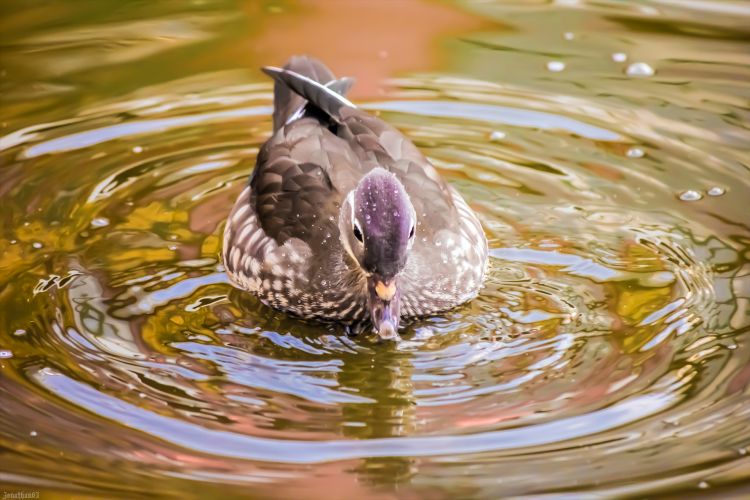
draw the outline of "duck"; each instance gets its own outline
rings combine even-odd
[[[224,230],[222,260],[231,283],[257,296],[264,305],[309,320],[340,323],[355,332],[370,329],[382,339],[398,340],[401,324],[413,318],[443,313],[477,297],[487,271],[488,242],[478,217],[454,186],[449,185],[411,140],[393,126],[356,106],[345,96],[355,81],[351,78],[337,78],[322,62],[309,56],[294,56],[282,67],[263,67],[263,71],[274,80],[273,133],[258,151],[255,167],[229,214]]]

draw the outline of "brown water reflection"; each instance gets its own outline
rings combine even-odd
[[[748,8],[744,3],[470,2],[207,2],[152,4],[83,1],[2,5],[0,80],[0,479],[5,491],[40,490],[47,496],[281,497],[400,498],[704,495],[746,495],[749,470],[750,265],[748,82]],[[256,69],[302,51],[322,57],[338,72],[359,78],[353,98],[410,135],[479,213],[490,241],[492,260],[487,285],[478,299],[454,312],[410,324],[401,344],[379,344],[369,337],[349,338],[337,327],[301,322],[271,310],[229,285],[218,260],[222,224],[270,130],[270,84]],[[637,76],[630,64],[646,63],[656,74]]]

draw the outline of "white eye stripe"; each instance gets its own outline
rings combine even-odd
[[[351,257],[354,262],[358,262],[358,259],[350,244],[350,236],[349,224],[347,224],[346,216],[346,212],[340,213],[339,224],[339,239],[347,254]],[[352,225],[355,221],[355,217],[353,204],[354,198],[354,189],[347,196],[344,202],[344,205],[348,205],[349,211],[349,221]]]

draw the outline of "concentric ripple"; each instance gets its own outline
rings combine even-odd
[[[435,497],[564,494],[632,495],[730,486],[749,477],[750,231],[747,213],[737,209],[750,194],[746,147],[750,134],[729,111],[724,116],[659,95],[674,114],[634,107],[630,98],[590,99],[581,95],[448,74],[396,79],[387,99],[364,105],[409,135],[476,210],[491,242],[490,272],[480,297],[455,311],[409,323],[400,343],[380,343],[370,336],[348,337],[341,327],[304,322],[269,309],[229,284],[219,259],[222,225],[271,127],[269,83],[249,83],[246,73],[225,71],[169,81],[118,98],[86,103],[64,119],[26,126],[1,136],[0,325],[3,460],[0,479],[10,484],[102,494],[134,495],[158,492],[166,496],[205,495],[231,486],[234,493],[308,495],[318,480],[361,479],[351,495],[375,496],[384,490]],[[472,51],[511,50],[471,38]],[[679,194],[688,188],[707,194],[689,202]]]

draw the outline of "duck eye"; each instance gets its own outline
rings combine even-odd
[[[358,225],[356,223],[353,228],[353,232],[355,237],[361,242],[363,241],[363,236],[361,231]]]
[[[410,230],[409,237],[410,239],[414,237],[415,233],[415,226],[412,226]]]

